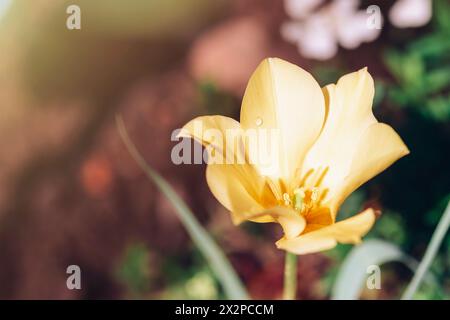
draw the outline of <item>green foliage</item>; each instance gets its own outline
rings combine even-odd
[[[402,298],[405,299],[409,299],[413,298],[421,283],[427,271],[430,267],[439,249],[444,238],[447,233],[450,226],[450,202],[448,202],[447,206],[437,226],[427,247],[427,249],[421,262],[415,273],[414,277],[408,286]]]
[[[384,59],[386,65],[395,79],[396,85],[390,88],[388,96],[393,103],[399,107],[410,108],[418,112],[424,116],[438,122],[444,122],[450,120],[450,9],[450,5],[444,1],[436,1],[434,11],[436,12],[434,24],[435,28],[434,32],[424,36],[414,41],[407,46],[404,51],[399,51],[391,49],[386,52]]]
[[[220,114],[229,116],[233,116],[237,109],[238,109],[239,103],[229,94],[220,90],[213,81],[203,81],[198,84],[199,102],[203,110],[203,114]]]
[[[224,298],[219,289],[219,287],[214,275],[208,267],[202,260],[201,255],[197,250],[189,255],[193,258],[190,264],[186,264],[180,265],[178,259],[167,259],[164,266],[166,282],[165,288],[159,297],[163,299],[198,299],[202,300],[207,299],[213,299]]]
[[[389,211],[385,211],[382,215],[377,221],[372,231],[371,230],[371,235],[387,240],[395,244],[400,246],[404,245],[407,236],[405,230],[405,225],[402,216],[395,212]]]
[[[435,0],[434,3],[434,14],[436,17],[436,22],[440,29],[444,31],[448,35],[450,35],[450,5],[449,5],[447,0]]]
[[[363,203],[366,197],[364,190],[360,189],[358,189],[349,196],[344,202],[341,206],[337,215],[337,220],[339,221],[344,220],[362,211],[363,207]]]
[[[366,240],[363,244],[354,247],[344,260],[340,268],[335,281],[332,292],[332,299],[338,300],[343,299],[358,299],[361,293],[364,284],[368,275],[368,268],[372,266],[379,266],[388,262],[396,261],[404,263],[412,270],[415,266],[413,259],[404,254],[400,248],[388,242],[376,239]]]
[[[325,66],[321,65],[318,65],[314,67],[313,72],[315,78],[317,79],[321,86],[325,86],[331,83],[336,83],[339,78],[342,74],[343,74],[341,69],[329,65]]]
[[[150,266],[150,255],[144,244],[134,244],[127,247],[127,248],[120,264],[116,272],[117,278],[126,286],[127,290],[132,296],[137,298],[141,297],[148,292],[151,277]]]
[[[161,269],[165,271],[161,280],[163,284],[163,290],[157,294],[157,299],[226,299],[226,296],[220,286],[219,282],[203,257],[201,252],[194,246],[192,248],[181,255],[171,256],[164,256]]]

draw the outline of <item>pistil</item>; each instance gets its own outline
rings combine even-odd
[[[305,194],[303,188],[298,188],[294,190],[294,208],[301,213],[303,210]]]

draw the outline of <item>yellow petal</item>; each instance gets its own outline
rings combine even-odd
[[[240,118],[242,129],[247,130],[252,129],[258,132],[276,132],[276,143],[268,146],[276,157],[272,157],[267,165],[265,157],[256,158],[251,151],[250,156],[257,164],[260,171],[272,177],[283,178],[286,182],[291,179],[296,170],[300,165],[306,153],[317,137],[321,129],[325,115],[324,98],[319,85],[309,73],[297,66],[277,58],[268,58],[261,63],[251,77],[247,86],[243,99]],[[258,146],[259,150],[268,145]]]
[[[305,216],[306,222],[307,220],[307,225],[304,231],[304,233],[316,230],[332,224],[334,223],[334,218],[330,212],[330,208],[322,207],[309,213]]]
[[[317,252],[330,249],[336,246],[337,243],[359,243],[361,239],[371,228],[375,220],[375,212],[371,209],[367,209],[361,213],[352,217],[334,224],[299,236],[299,237],[293,239],[281,238],[276,244],[279,249],[282,249],[299,255]]]
[[[380,127],[372,112],[372,103],[374,95],[374,80],[365,68],[346,75],[340,78],[336,85],[329,85],[323,89],[325,97],[327,113],[325,123],[321,134],[307,155],[302,169],[303,175],[309,170],[326,169],[326,173],[321,180],[321,188],[328,189],[327,198],[324,202],[331,201],[331,212],[334,217],[339,205],[354,189],[386,168],[396,160],[408,152],[406,147],[396,133],[391,129],[380,129],[381,136],[377,138],[377,132],[372,132],[373,137],[366,137],[368,129],[375,125],[379,128],[385,128],[386,124]],[[314,179],[310,179],[309,183],[315,183]],[[355,164],[359,161],[359,165]]]
[[[215,147],[221,150],[224,146],[227,131],[239,133],[241,129],[239,122],[229,117],[217,115],[211,116],[200,116],[190,121],[185,125],[182,128],[177,137],[186,137],[193,138],[204,146],[206,147],[212,144]],[[216,137],[215,132],[222,134],[222,138],[218,141],[214,141]]]
[[[262,205],[261,199],[264,195],[264,186],[259,177],[252,169],[250,165],[246,164],[242,165],[238,164],[208,164],[206,172],[206,177],[209,188],[219,202],[232,213],[233,222],[237,224],[247,219],[246,217],[265,209]],[[254,222],[273,222],[274,220],[270,217],[259,216]]]
[[[258,212],[264,210],[262,199],[266,199],[271,196],[266,194],[265,179],[259,175],[255,168],[246,161],[245,151],[238,163],[235,158],[232,163],[227,163],[227,157],[229,152],[237,154],[242,140],[241,131],[239,123],[232,118],[221,116],[203,116],[194,119],[189,122],[183,127],[178,136],[181,137],[192,137],[202,144],[208,149],[210,155],[215,151],[223,156],[223,161],[219,163],[212,163],[208,164],[206,172],[207,182],[212,193],[223,206],[232,212],[232,217],[235,222],[241,220],[246,214]],[[270,217],[260,217],[261,222],[271,222],[274,220]]]
[[[279,223],[282,227],[286,238],[291,239],[296,237],[305,229],[306,225],[306,221],[301,214],[290,208],[286,207],[274,207],[252,215],[247,215],[245,218],[248,220],[252,220],[256,218],[271,216],[274,221]]]
[[[361,135],[368,126],[376,122],[372,112],[372,102],[374,94],[374,85],[373,80],[366,68],[346,75],[340,78],[336,85],[332,84],[324,88],[323,91],[325,97],[327,114],[323,129],[319,137],[308,153],[302,170],[304,175],[309,169],[328,168],[326,174],[323,178],[322,184],[330,188],[339,183],[348,172],[351,160],[350,156],[353,152]]]
[[[349,173],[338,187],[333,200],[335,206],[338,207],[345,199],[350,194],[361,185],[390,166],[395,161],[409,153],[408,149],[399,136],[390,126],[382,123],[374,123],[365,132],[357,145],[356,149],[351,157],[352,161],[350,166]]]

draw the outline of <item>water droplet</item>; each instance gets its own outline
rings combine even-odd
[[[258,117],[255,122],[256,122],[257,127],[258,126],[260,126],[264,123],[263,122],[262,118]]]

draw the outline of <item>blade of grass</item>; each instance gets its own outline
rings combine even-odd
[[[437,253],[442,241],[444,237],[447,232],[450,225],[450,202],[449,202],[435,230],[429,243],[423,258],[418,267],[412,279],[404,293],[401,300],[409,300],[413,297],[420,285],[426,273]]]
[[[185,203],[176,193],[163,177],[148,165],[131,140],[128,134],[121,116],[117,114],[116,119],[116,124],[120,135],[124,143],[132,157],[143,170],[147,176],[159,189],[167,198],[174,207],[179,218],[186,229],[192,240],[207,261],[224,290],[226,295],[230,299],[249,299],[246,290],[228,259],[220,248],[204,228],[199,223],[192,212]]]
[[[415,261],[402,252],[400,248],[388,242],[377,239],[369,239],[359,245],[354,247],[346,257],[341,266],[332,289],[331,299],[336,300],[355,300],[359,298],[368,275],[367,270],[368,266],[376,265],[380,266],[383,264],[394,261],[402,262],[414,271]]]

